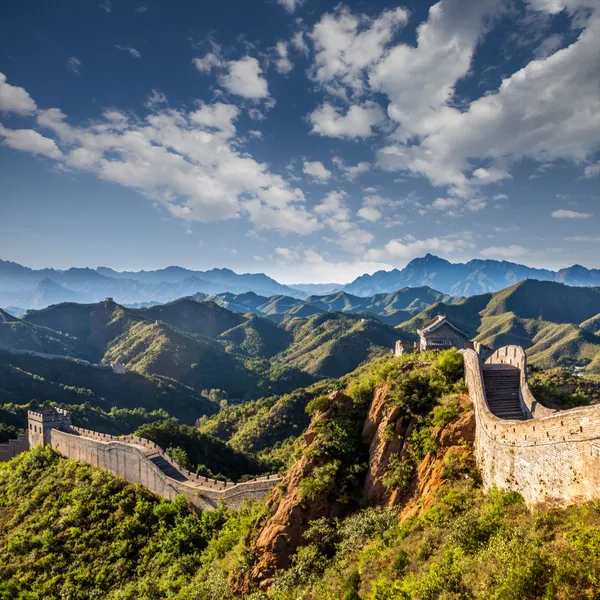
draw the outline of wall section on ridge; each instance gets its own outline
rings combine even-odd
[[[519,347],[520,352],[508,347],[497,352],[488,360],[488,364],[510,364],[522,369],[521,393],[525,403],[533,409],[534,418],[523,421],[506,420],[494,416],[488,408],[479,357],[473,350],[464,350],[465,376],[470,396],[474,404],[476,417],[475,454],[485,488],[496,486],[521,493],[529,505],[549,499],[555,499],[568,503],[600,497],[600,405],[561,411],[550,411],[536,404],[527,385],[525,368],[524,353]]]

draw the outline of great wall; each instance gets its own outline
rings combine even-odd
[[[465,377],[470,397],[474,405],[476,422],[475,435],[475,456],[485,488],[497,487],[520,492],[528,504],[554,499],[564,503],[570,503],[600,497],[600,405],[557,411],[552,411],[538,403],[531,393],[527,380],[527,358],[521,346],[506,346],[495,351],[484,363],[473,349],[463,350]]]
[[[197,475],[179,465],[161,447],[146,439],[135,436],[114,436],[72,426],[70,414],[60,409],[46,409],[28,412],[28,447],[39,445],[49,445],[65,457],[85,462],[95,467],[106,469],[132,483],[138,483],[162,498],[172,499],[181,494],[185,495],[193,506],[200,510],[212,510],[222,502],[231,509],[239,508],[245,500],[261,500],[282,480],[276,476],[269,476],[238,483],[217,480]]]
[[[485,488],[497,487],[521,493],[528,505],[554,498],[564,504],[600,497],[600,405],[560,411],[553,411],[539,404],[533,396],[527,382],[527,360],[523,347],[507,346],[495,351],[484,363],[480,353],[468,348],[461,351],[464,359],[465,379],[475,412],[475,456]],[[36,445],[49,445],[63,456],[106,469],[132,483],[138,483],[167,500],[183,493],[195,507],[202,510],[214,509],[221,501],[231,508],[239,508],[245,499],[262,500],[281,480],[280,476],[263,477],[240,483],[232,483],[199,476],[183,468],[161,448],[149,440],[134,436],[114,436],[72,426],[69,413],[58,408],[28,412],[28,433],[0,446],[0,461],[7,460]]]

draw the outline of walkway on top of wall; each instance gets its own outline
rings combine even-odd
[[[149,440],[136,436],[114,436],[76,427],[71,427],[68,433],[76,436],[90,439],[96,442],[108,444],[124,444],[135,449],[146,459],[156,467],[168,478],[184,486],[200,493],[209,493],[213,495],[222,491],[225,497],[232,497],[238,493],[243,494],[247,488],[254,487],[258,484],[264,484],[265,488],[275,487],[283,478],[273,475],[259,477],[239,483],[217,480],[195,474],[181,466],[164,451],[160,446]]]
[[[563,502],[575,502],[600,497],[600,404],[557,411],[546,408],[534,398],[527,381],[527,361],[524,349],[518,346],[508,346],[498,349],[484,364],[474,350],[462,350],[465,366],[465,377],[470,397],[475,408],[475,456],[486,489],[495,486],[520,492],[529,504],[553,498]]]

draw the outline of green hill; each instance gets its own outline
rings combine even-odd
[[[137,310],[135,312],[145,319],[153,321],[157,320],[188,333],[200,334],[207,337],[214,338],[223,332],[237,326],[244,321],[244,317],[236,313],[226,309],[210,301],[197,302],[189,298],[184,298],[165,304]]]
[[[474,462],[469,425],[473,413],[460,396],[462,363],[456,351],[426,354],[418,366],[409,357],[374,361],[343,381],[329,382],[346,391],[331,397],[317,395],[308,405],[302,421],[310,424],[307,434],[285,448],[289,477],[274,490],[268,505],[261,502],[232,513],[223,507],[196,515],[182,496],[172,501],[160,500],[139,485],[129,485],[105,471],[61,457],[50,449],[38,447],[0,465],[0,598],[24,600],[104,599],[109,600],[309,600],[487,600],[596,599],[600,574],[600,509],[595,501],[564,507],[549,502],[529,509],[517,493],[483,489]],[[176,440],[177,448],[196,461],[221,459],[223,467],[253,468],[252,459],[199,432],[165,421],[140,428],[141,432],[164,443]],[[307,399],[307,390],[294,398],[266,399],[241,419],[248,435],[236,442],[254,447],[272,444],[270,426],[288,419],[288,432]],[[394,432],[411,430],[405,438],[406,452],[375,453],[363,436],[365,420],[376,395],[394,409],[390,432],[379,441],[394,445]],[[384,496],[367,496],[368,467],[376,466]],[[229,414],[214,424],[213,431],[227,432],[232,441],[241,431]],[[251,434],[264,421],[265,438]]]
[[[217,339],[232,343],[231,347],[254,357],[261,357],[268,358],[283,351],[288,347],[292,340],[292,336],[286,331],[267,319],[261,318],[254,315],[250,315],[240,324],[220,334]]]
[[[531,280],[525,280],[499,292],[471,297],[450,305],[442,303],[432,305],[398,327],[404,334],[416,337],[416,331],[438,314],[444,314],[473,339],[495,348],[511,344],[521,345],[525,348],[532,364],[541,368],[586,366],[592,373],[597,371],[600,351],[600,336],[596,335],[600,320],[600,289],[572,287],[560,283]]]
[[[403,337],[399,332],[371,317],[342,313],[325,313],[305,319],[293,319],[284,325],[286,330],[293,334],[294,342],[280,357],[284,364],[297,367],[311,374],[323,377],[338,377],[353,370],[361,363],[377,355],[391,353],[396,341]]]

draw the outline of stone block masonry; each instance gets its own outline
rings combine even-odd
[[[463,350],[467,387],[475,408],[476,421],[475,450],[477,463],[486,489],[495,486],[521,493],[529,505],[554,498],[567,504],[600,497],[600,405],[578,408],[562,411],[553,411],[542,406],[534,398],[527,383],[526,360],[523,348],[516,346],[508,346],[497,350],[483,365],[474,350]],[[519,400],[525,416],[524,420],[501,419],[492,413],[488,404],[482,370],[494,365],[505,365],[520,370]]]
[[[18,434],[16,439],[11,439],[5,443],[0,443],[0,462],[5,462],[10,460],[22,452],[26,451],[29,447],[29,443],[27,434]]]
[[[262,500],[282,479],[274,476],[258,478],[238,484],[201,477],[183,468],[160,447],[146,439],[135,436],[124,436],[118,437],[72,426],[69,413],[58,409],[46,409],[39,411],[30,411],[28,415],[28,439],[24,435],[19,453],[38,444],[49,445],[65,457],[85,462],[95,467],[106,469],[132,483],[140,484],[160,497],[172,500],[178,495],[184,494],[193,506],[200,510],[210,510],[216,508],[220,502],[233,509],[241,507],[245,499]],[[2,454],[2,445],[0,445],[0,461]],[[13,452],[9,459],[19,452]]]

